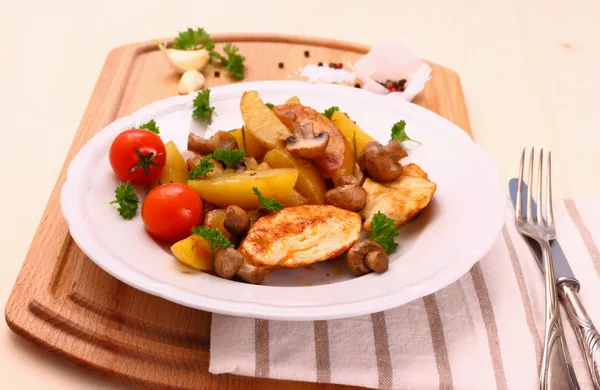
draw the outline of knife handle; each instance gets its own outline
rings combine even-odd
[[[578,296],[576,284],[566,281],[559,284],[559,294],[563,301],[567,316],[572,325],[583,355],[587,363],[588,367],[595,389],[600,390],[600,336],[586,312]]]

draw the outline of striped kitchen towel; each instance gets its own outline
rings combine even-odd
[[[528,247],[514,227],[514,213],[512,206],[507,208],[505,225],[491,251],[457,282],[433,294],[400,307],[370,315],[338,320],[298,322],[272,321],[213,314],[211,333],[210,372],[216,374],[224,373],[310,382],[334,383],[384,389],[536,389],[541,356],[544,327],[544,292],[542,274]],[[600,327],[600,252],[600,198],[559,201],[555,206],[558,238],[574,272],[582,284],[580,296],[595,324]],[[592,389],[592,383],[567,318],[563,317],[567,340],[581,389]]]

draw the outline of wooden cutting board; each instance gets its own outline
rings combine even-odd
[[[50,350],[66,356],[76,362],[101,371],[118,380],[138,387],[159,388],[242,389],[260,388],[265,389],[327,389],[350,388],[345,386],[289,382],[225,375],[208,374],[211,314],[181,306],[134,289],[107,274],[86,257],[72,240],[60,210],[60,188],[64,182],[68,165],[79,149],[98,131],[116,119],[130,114],[148,104],[177,94],[178,77],[152,41],[124,46],[113,50],[108,56],[83,118],[6,307],[6,320],[12,330]],[[369,50],[369,46],[316,38],[258,34],[225,34],[213,36],[219,47],[225,42],[233,42],[247,58],[247,81],[299,78],[294,74],[300,66],[322,62],[352,63]],[[432,63],[432,78],[414,102],[449,119],[470,134],[469,122],[459,79],[455,72]],[[217,78],[211,66],[204,73],[209,87],[235,82],[223,73]]]

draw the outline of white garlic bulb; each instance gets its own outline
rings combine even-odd
[[[209,61],[210,55],[206,49],[194,50],[181,50],[169,48],[167,49],[163,43],[157,40],[156,42],[159,48],[166,56],[171,64],[179,73],[183,73],[189,70],[197,70],[199,71],[203,69]]]
[[[180,94],[191,94],[200,90],[203,86],[205,81],[205,76],[197,70],[188,70],[183,73],[178,86],[178,90]]]

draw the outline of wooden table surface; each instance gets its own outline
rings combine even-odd
[[[387,40],[396,40],[404,43],[420,56],[456,70],[461,76],[475,138],[496,160],[504,179],[513,176],[521,147],[534,145],[552,149],[556,192],[566,197],[600,194],[600,182],[596,171],[600,165],[600,130],[595,115],[600,104],[600,23],[600,3],[596,0],[576,0],[569,2],[538,0],[508,0],[500,2],[474,0],[370,1],[307,0],[301,2],[231,0],[225,3],[178,0],[177,7],[160,0],[141,0],[89,2],[57,0],[51,2],[36,0],[28,2],[6,1],[0,2],[0,32],[5,38],[0,70],[1,133],[4,140],[3,156],[8,162],[1,171],[0,210],[0,247],[4,248],[0,269],[0,302],[4,306],[107,53],[114,47],[128,43],[173,35],[188,26],[203,26],[210,32],[271,32],[320,36],[372,44]],[[16,336],[1,322],[0,375],[8,389],[114,389],[120,386],[95,374],[55,358]]]

